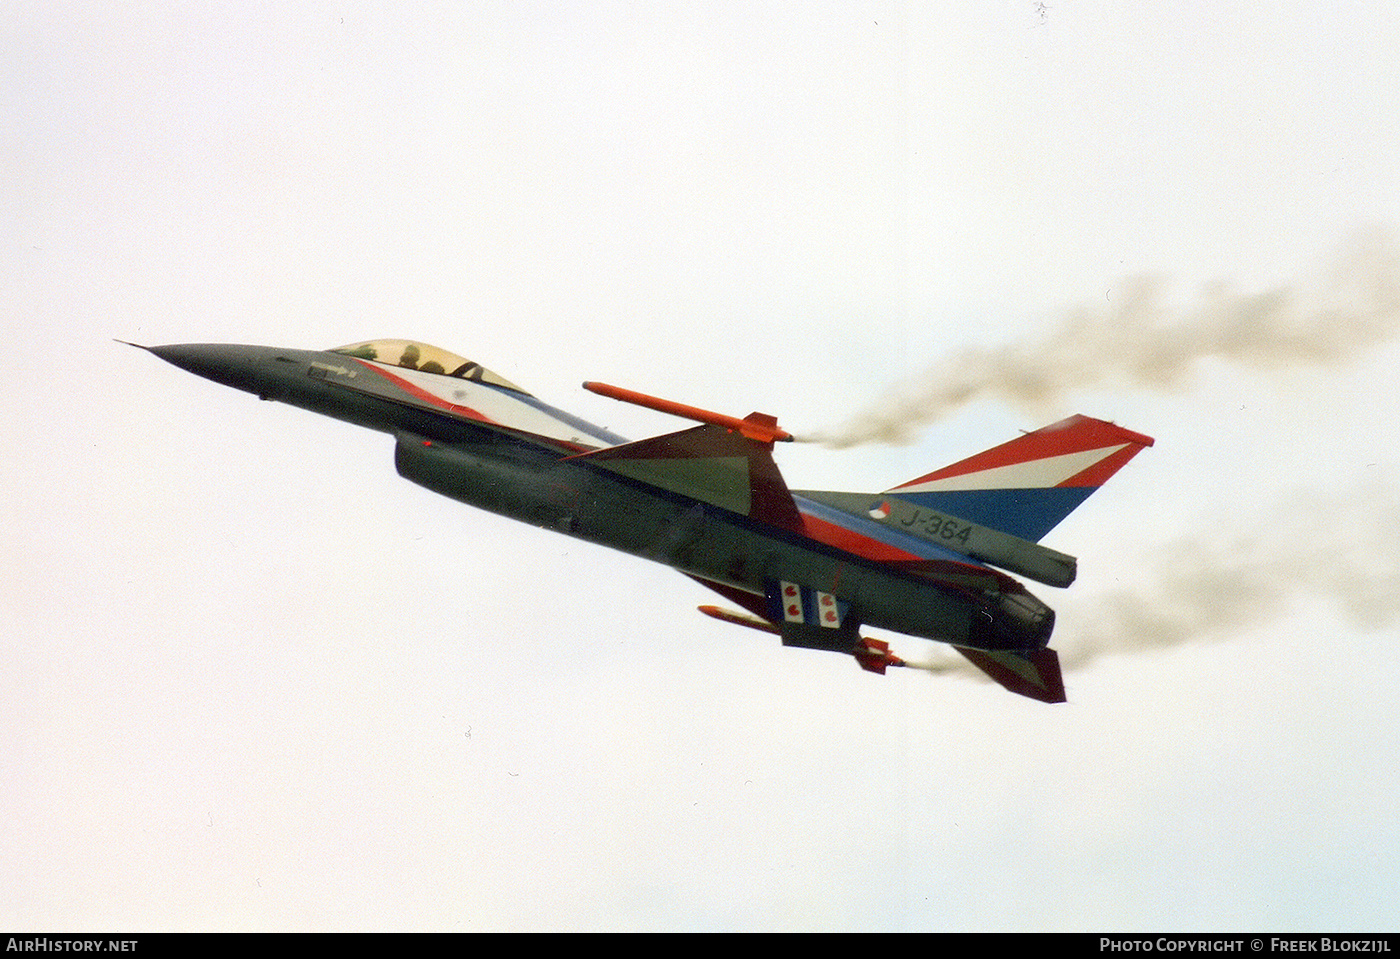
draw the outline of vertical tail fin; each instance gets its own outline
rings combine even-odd
[[[1143,448],[1153,445],[1154,439],[1101,420],[1075,415],[886,491],[891,495],[1029,540],[1037,542]]]

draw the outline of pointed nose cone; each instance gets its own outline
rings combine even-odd
[[[279,351],[269,347],[228,344],[173,344],[146,348],[151,352],[166,361],[190,372],[230,387],[264,395],[271,393],[272,366]]]

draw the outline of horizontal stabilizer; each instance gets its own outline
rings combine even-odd
[[[955,646],[954,648],[1001,686],[1012,692],[1044,703],[1061,703],[1067,701],[1057,653],[1047,648],[1024,653],[1005,651],[984,651]]]

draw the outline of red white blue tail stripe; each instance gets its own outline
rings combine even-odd
[[[1076,415],[891,489],[888,494],[1035,542],[1046,534],[1143,448],[1154,444],[1151,438],[1104,421]]]

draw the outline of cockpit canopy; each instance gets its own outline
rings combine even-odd
[[[382,339],[343,346],[329,351],[358,358],[434,374],[456,377],[503,388],[526,395],[531,395],[509,381],[474,362],[443,349],[414,341],[394,339]]]

